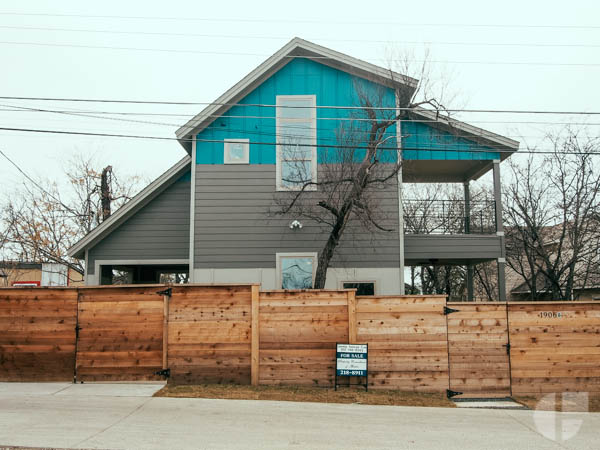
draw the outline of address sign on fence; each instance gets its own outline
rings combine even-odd
[[[336,343],[336,360],[335,389],[337,389],[338,384],[337,377],[365,377],[365,383],[360,385],[364,385],[367,390],[368,388],[368,344],[344,344]]]

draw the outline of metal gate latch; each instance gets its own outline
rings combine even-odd
[[[462,395],[464,393],[462,392],[455,391],[448,389],[446,390],[447,398],[449,399],[453,397],[458,395]]]
[[[444,315],[447,315],[456,312],[460,312],[460,310],[447,307],[448,306],[444,306]]]

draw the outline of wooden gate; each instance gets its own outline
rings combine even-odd
[[[170,370],[170,382],[186,384],[220,383],[251,384],[251,336],[252,296],[254,291],[258,295],[258,285],[242,285],[200,286],[173,287],[168,312],[168,366]]]
[[[456,397],[461,398],[507,397],[511,395],[510,364],[509,352],[510,348],[507,321],[507,303],[448,303],[448,308],[456,310],[447,314],[448,336],[449,370],[449,381],[450,391],[462,393]]]
[[[164,296],[156,293],[165,286],[129,286],[85,288],[80,288],[77,314],[78,332],[76,365],[77,381],[126,381],[161,380],[163,378],[154,374],[163,368],[163,322]]]

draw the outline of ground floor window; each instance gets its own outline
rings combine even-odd
[[[357,282],[352,281],[352,282],[342,282],[342,288],[347,289],[356,289],[356,295],[363,296],[371,296],[375,295],[375,282]]]
[[[101,265],[100,268],[101,275],[100,284],[105,285],[153,284],[159,283],[163,284],[167,283],[180,284],[189,282],[189,265],[169,264],[162,265],[154,264],[140,264],[134,265],[122,264],[114,264],[112,265]]]
[[[317,253],[277,253],[277,265],[278,283],[281,289],[310,289],[313,287],[317,261]]]

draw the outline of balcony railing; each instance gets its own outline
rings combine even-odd
[[[466,214],[465,202],[457,200],[425,200],[403,199],[404,217],[404,229],[406,234],[496,234],[495,201],[470,201],[470,214]]]

